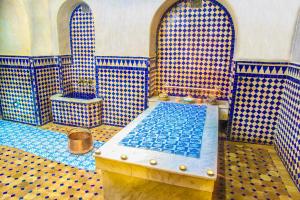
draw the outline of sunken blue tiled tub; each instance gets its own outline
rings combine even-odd
[[[184,193],[195,193],[197,197],[208,197],[204,199],[210,199],[214,186],[217,175],[218,135],[218,107],[209,105],[191,105],[166,102],[160,102],[149,108],[112,138],[99,149],[95,155],[96,161],[96,168],[101,169],[104,183],[104,195],[107,199],[127,196],[134,197],[141,195],[145,200],[148,195],[156,196],[160,199],[168,199],[169,195],[175,195],[177,190],[184,191]],[[161,188],[158,190],[153,190],[153,188]],[[133,185],[129,184],[132,182],[136,183]],[[178,195],[173,197],[179,199]],[[147,194],[147,190],[152,192]]]
[[[67,95],[57,94],[52,96],[51,99],[52,110],[53,118],[53,122],[58,124],[81,127],[86,128],[91,128],[96,127],[101,125],[101,121],[102,115],[101,117],[102,107],[102,99],[97,98],[93,95],[82,94],[78,93],[65,94]]]

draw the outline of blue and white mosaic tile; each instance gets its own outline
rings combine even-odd
[[[278,118],[278,114],[285,80],[285,72],[288,66],[285,64],[279,65],[275,65],[271,63],[252,63],[236,62],[236,70],[233,87],[233,98],[230,112],[229,129],[229,136],[230,140],[254,143],[265,144],[273,144],[275,135],[276,126]]]
[[[30,63],[30,59],[25,57],[0,57],[0,94],[2,115],[4,119],[22,122],[30,124],[38,124],[37,114],[37,110],[34,89],[34,74]]]
[[[124,126],[126,125],[146,109],[148,105],[148,70],[149,62],[147,58],[131,57],[96,57],[96,70],[97,96],[103,100],[103,123],[109,125]]]
[[[33,57],[34,69],[34,73],[36,84],[36,97],[37,101],[38,111],[40,121],[39,125],[42,125],[52,121],[51,103],[50,98],[53,95],[59,93],[60,89],[60,65],[58,57]]]
[[[81,4],[75,8],[72,14],[70,21],[70,36],[71,42],[72,64],[72,71],[73,75],[72,77],[74,92],[81,92],[95,94],[95,87],[86,87],[77,83],[84,78],[85,80],[90,79],[94,84],[95,80],[95,63],[94,59],[95,47],[95,33],[94,20],[92,12],[90,8],[85,4]]]
[[[275,139],[275,148],[287,169],[291,175],[292,179],[300,190],[300,65],[292,64],[288,70],[287,74],[287,78],[284,86],[278,119],[276,134]]]
[[[50,96],[58,92],[59,90],[59,66],[58,57],[53,56],[31,57],[20,57],[14,56],[8,57],[0,57],[0,76],[3,77],[0,81],[0,90],[2,91],[0,94],[2,114],[4,119],[16,121],[36,125],[41,125],[52,120],[50,100]]]
[[[68,140],[67,135],[47,130],[40,129],[32,126],[1,120],[0,121],[0,145],[2,145],[16,148],[54,161],[59,162],[82,169],[89,170],[95,170],[95,161],[92,152],[82,155],[77,155],[71,154],[68,150]],[[100,148],[103,144],[102,142],[94,141],[94,148]]]
[[[166,91],[173,96],[185,96],[190,94],[196,97],[206,97],[210,94],[204,90],[198,90],[200,88],[211,89],[219,89],[220,93],[216,96],[220,99],[228,99],[230,92],[231,67],[234,47],[234,41],[235,35],[234,26],[230,15],[222,5],[216,1],[212,0],[202,0],[202,7],[191,7],[191,0],[180,0],[163,16],[158,32],[157,45],[157,87],[150,87],[157,89],[159,93]],[[168,89],[166,86],[175,86]]]
[[[57,100],[53,99],[51,102],[52,104],[53,122],[59,124],[87,128],[91,128],[99,126],[102,124],[102,102],[101,100],[93,102],[94,103],[76,102],[68,101],[56,99]]]
[[[158,151],[190,157],[199,158],[202,140],[202,138],[206,117],[206,106],[192,105],[169,103],[164,103],[162,102],[138,125],[119,143],[121,144],[130,147],[147,149],[151,150]]]
[[[72,67],[72,56],[70,55],[65,55],[61,56],[61,93],[66,94],[72,93],[76,90],[74,90],[75,85],[74,80],[73,82],[74,71]]]

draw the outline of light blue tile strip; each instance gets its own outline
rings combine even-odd
[[[0,145],[12,147],[34,154],[38,156],[46,158],[53,161],[59,162],[82,169],[89,170],[95,170],[95,161],[93,157],[92,152],[82,155],[77,155],[71,154],[68,150],[68,140],[67,135],[47,130],[45,130],[35,127],[23,124],[1,120],[0,121]],[[104,143],[96,141],[94,143],[94,147],[97,148],[101,147]]]

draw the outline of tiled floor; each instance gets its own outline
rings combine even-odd
[[[17,123],[0,119],[0,145],[12,147],[40,156],[47,159],[77,167],[81,169],[90,170],[95,170],[95,160],[93,157],[93,151],[83,155],[76,155],[69,152],[68,145],[68,137],[64,134],[54,131],[41,129],[36,127],[20,123]],[[94,141],[93,145],[96,150],[103,145],[103,142],[98,141]]]
[[[119,127],[112,126],[103,125],[98,127],[90,129],[92,133],[93,137],[93,139],[97,141],[106,142],[123,128]],[[77,127],[66,126],[58,125],[53,123],[49,123],[41,127],[45,129],[46,129],[63,133],[67,134],[72,130],[76,128]]]
[[[62,164],[58,163],[24,152],[20,150],[9,147],[0,146],[0,199],[7,199],[11,200],[16,199],[56,199],[60,200],[71,199],[101,199],[102,187],[100,175],[96,172],[93,172],[82,170]]]
[[[101,199],[102,188],[101,185],[101,175],[96,172],[92,172],[81,170],[62,164],[47,160],[20,150],[8,147],[0,146],[0,199],[42,199],[46,198],[51,199]],[[272,146],[265,146],[224,141],[220,141],[219,152],[219,172],[214,197],[215,200],[229,199],[236,200],[242,199],[277,200],[300,199],[299,193],[293,184]],[[120,130],[119,128],[104,126],[93,130],[94,137],[98,138],[102,141],[106,140]],[[69,127],[65,127],[51,124],[44,127],[57,131],[61,131],[68,132]],[[103,133],[104,136],[99,136]]]
[[[220,141],[219,149],[218,180],[215,188],[214,199],[222,200],[220,199],[236,200],[243,199],[248,200],[252,199],[265,200],[274,200],[278,199],[283,200],[293,199],[297,200],[300,199],[300,194],[287,172],[272,146],[250,144],[224,141]]]

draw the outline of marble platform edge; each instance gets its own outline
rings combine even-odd
[[[202,104],[207,106],[207,117],[203,134],[201,152],[200,158],[194,158],[161,152],[158,152],[149,150],[134,148],[119,145],[119,142],[146,117],[147,117],[159,103],[159,101],[145,111],[134,120],[99,149],[101,155],[94,154],[95,158],[104,158],[121,162],[133,164],[145,167],[182,175],[211,180],[216,180],[217,176],[217,167],[218,145],[218,110],[217,106]],[[187,171],[183,171],[179,170],[178,166],[183,164],[187,166]],[[157,160],[158,164],[153,166],[148,163],[150,159]],[[120,159],[121,154],[125,154],[128,156],[128,160],[124,161]],[[213,176],[207,176],[207,170],[213,170],[214,174]]]
[[[166,184],[198,190],[209,192],[213,192],[214,188],[215,180],[195,177],[191,176],[186,176],[183,174],[171,172],[161,169],[156,169],[149,166],[142,166],[142,165],[123,162],[120,160],[108,159],[110,158],[96,157],[96,169],[101,169],[102,172],[106,171],[123,175],[152,181],[164,183]]]

